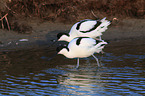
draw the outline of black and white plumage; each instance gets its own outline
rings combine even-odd
[[[106,42],[102,40],[96,40],[92,38],[86,37],[78,37],[74,39],[69,42],[68,46],[61,46],[57,47],[57,50],[58,54],[61,54],[68,58],[78,58],[77,63],[77,69],[79,66],[79,58],[83,58],[88,57],[92,55],[95,59],[97,62],[98,66],[100,66],[100,65],[97,58],[92,54],[96,53],[100,53],[107,43],[108,42]]]
[[[96,20],[86,19],[76,23],[73,25],[69,33],[70,34],[64,33],[58,33],[57,36],[58,41],[65,41],[69,42],[73,39],[77,37],[90,37],[96,39],[98,37],[100,37],[100,40],[102,40],[101,38],[102,32],[106,31],[107,29],[107,28],[111,23],[110,21],[106,20],[106,17],[100,20]]]

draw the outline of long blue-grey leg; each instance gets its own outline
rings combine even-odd
[[[100,35],[99,38],[100,42],[102,39]]]
[[[76,68],[80,67],[79,66],[79,57],[77,60],[77,64]]]
[[[97,57],[95,57],[92,53],[92,55],[95,59],[97,62],[99,68],[100,66],[100,65]]]

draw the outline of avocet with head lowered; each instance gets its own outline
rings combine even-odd
[[[58,33],[57,36],[58,41],[65,41],[69,42],[73,39],[77,37],[90,37],[96,39],[98,36],[100,40],[102,40],[101,37],[102,33],[107,30],[107,28],[111,23],[110,21],[106,20],[106,17],[101,20],[96,20],[86,19],[76,23],[73,25],[68,35],[68,33]]]
[[[74,38],[71,42],[69,42],[68,46],[61,46],[57,47],[57,50],[58,54],[61,54],[68,58],[78,58],[77,63],[76,69],[77,68],[79,67],[79,58],[83,58],[88,57],[92,55],[95,59],[97,62],[98,66],[100,66],[100,65],[97,58],[94,56],[94,53],[100,53],[107,43],[108,42],[106,42],[102,40],[96,40],[92,38],[86,37],[76,37],[78,38]]]

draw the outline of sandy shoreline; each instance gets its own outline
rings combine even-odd
[[[56,34],[60,32],[66,32],[68,33],[70,29],[73,24],[54,23],[50,22],[35,22],[32,20],[31,20],[27,22],[32,26],[33,30],[34,31],[30,34],[21,34],[16,32],[4,30],[0,29],[0,51],[13,50],[25,49],[39,47],[44,46],[48,46],[52,43],[51,41],[52,39],[56,39]],[[130,40],[143,39],[145,36],[145,20],[143,19],[125,19],[127,20],[123,20],[119,23],[111,24],[113,25],[109,26],[108,30],[103,34],[102,38],[105,40],[115,41],[118,40],[122,41],[123,40]]]

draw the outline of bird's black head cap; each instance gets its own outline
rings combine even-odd
[[[64,48],[66,48],[69,52],[69,48],[66,46],[62,45],[56,48],[57,53],[58,52]]]
[[[69,34],[67,33],[58,33],[57,36],[57,40],[61,38],[60,37],[64,35],[69,36]]]

